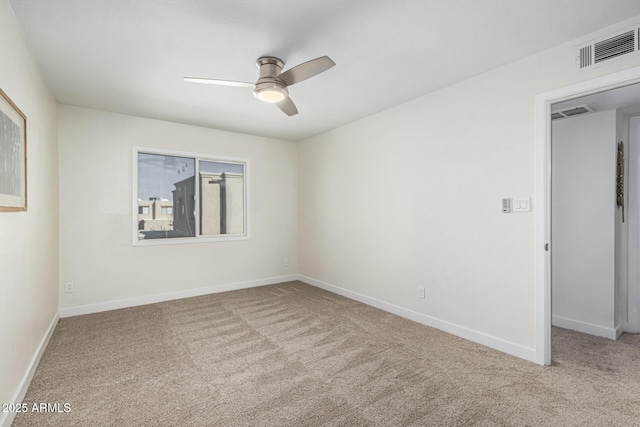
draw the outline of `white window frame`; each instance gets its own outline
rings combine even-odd
[[[131,208],[132,216],[132,246],[151,246],[177,244],[249,240],[250,236],[249,181],[249,159],[173,150],[141,146],[132,146],[132,204]],[[195,213],[196,237],[185,237],[142,240],[138,239],[138,159],[139,153],[191,158],[195,159],[195,193],[197,198],[200,190],[199,173],[199,161],[208,161],[240,164],[244,165],[244,233],[240,234],[208,235],[200,235],[200,213],[198,208]],[[199,202],[194,205],[199,207]]]

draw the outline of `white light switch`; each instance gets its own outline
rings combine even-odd
[[[531,209],[530,198],[514,198],[513,201],[513,212],[527,212],[531,211]]]

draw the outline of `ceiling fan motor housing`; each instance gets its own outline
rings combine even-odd
[[[288,91],[286,85],[276,77],[282,72],[284,64],[280,59],[273,57],[262,57],[257,60],[256,64],[259,69],[259,77],[254,86],[254,95],[262,101],[274,103],[279,102],[288,97]]]

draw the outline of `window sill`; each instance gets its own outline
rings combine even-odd
[[[150,239],[148,240],[134,240],[133,245],[138,247],[147,246],[172,245],[177,244],[188,244],[201,243],[222,242],[248,240],[250,239],[249,235],[244,234],[242,235],[208,236],[191,237],[181,238]]]

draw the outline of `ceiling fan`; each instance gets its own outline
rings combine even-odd
[[[288,86],[301,82],[317,75],[336,65],[334,61],[327,56],[320,57],[300,64],[282,73],[284,62],[276,57],[265,56],[258,59],[256,64],[259,69],[259,79],[254,83],[190,77],[184,77],[185,81],[189,82],[253,88],[254,95],[259,99],[268,103],[275,103],[288,117],[299,113],[289,95]]]

